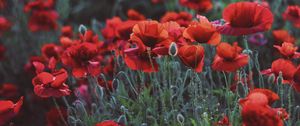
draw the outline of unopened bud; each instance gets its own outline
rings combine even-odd
[[[178,50],[177,46],[175,42],[172,42],[169,47],[169,52],[168,52],[170,56],[176,56],[178,52]]]
[[[81,35],[84,36],[87,30],[86,26],[85,26],[82,24],[80,25],[78,30]]]

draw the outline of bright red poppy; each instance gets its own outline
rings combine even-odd
[[[9,30],[11,28],[12,24],[8,19],[2,16],[0,16],[0,36],[5,32]]]
[[[183,36],[184,27],[181,27],[177,22],[171,21],[169,22],[163,23],[163,25],[168,32],[169,36],[169,39],[173,42],[174,42],[179,46],[186,45],[187,43],[187,42]]]
[[[213,45],[217,45],[221,40],[221,35],[212,24],[208,21],[206,17],[202,16],[199,16],[199,22],[195,22],[195,21],[190,24],[189,27],[186,28],[183,33],[183,37],[187,38],[188,39],[193,42],[204,43],[210,44]]]
[[[104,38],[108,40],[108,39],[112,39],[116,38],[117,34],[117,28],[122,21],[119,17],[114,17],[111,19],[107,19],[106,22],[106,27],[101,30],[101,32]]]
[[[46,118],[47,124],[46,126],[62,126],[66,124],[64,123],[60,114],[61,113],[64,119],[67,120],[68,114],[67,115],[67,110],[65,108],[61,107],[60,106],[58,110],[56,107],[54,107],[50,109],[46,114]]]
[[[124,50],[125,56],[125,62],[129,68],[133,69],[134,70],[141,70],[145,72],[154,72],[158,70],[158,65],[155,60],[154,58],[158,56],[159,55],[168,55],[168,48],[171,42],[168,37],[168,32],[163,25],[159,23],[156,21],[142,21],[138,23],[133,27],[133,32],[131,36],[129,41],[133,43],[135,47],[133,48],[128,48]]]
[[[94,126],[123,126],[118,123],[112,120],[106,120],[108,121],[103,121],[99,123],[98,123]]]
[[[77,44],[70,47],[63,53],[61,59],[63,64],[72,68],[72,73],[74,77],[79,78],[85,77],[88,75],[96,76],[97,75],[100,73],[100,65],[98,59],[98,50],[97,45],[90,43],[86,42],[82,42],[84,43]]]
[[[289,21],[292,22],[295,27],[300,28],[300,7],[296,5],[292,5],[288,6],[284,13],[283,12],[282,16],[284,19]]]
[[[0,61],[1,61],[5,59],[5,56],[6,48],[4,47],[5,46],[0,43]]]
[[[248,64],[249,58],[247,54],[241,54],[242,48],[239,47],[236,42],[235,42],[232,47],[230,44],[223,42],[218,45],[216,50],[217,52],[217,53],[212,64],[212,69],[219,71],[233,72],[247,65]]]
[[[223,34],[228,35],[232,35],[236,36],[252,34],[257,32],[261,32],[269,30],[271,28],[273,21],[273,15],[271,11],[267,8],[256,3],[250,2],[239,2],[228,5],[224,10],[223,13],[223,18],[226,22],[223,26],[219,26],[217,27],[219,31]]]
[[[0,124],[1,126],[4,125],[13,118],[18,114],[20,110],[22,105],[23,105],[23,97],[21,97],[18,102],[14,104],[12,101],[6,100],[0,100]]]
[[[292,35],[291,36],[287,30],[274,30],[272,33],[272,34],[274,38],[275,43],[278,44],[282,44],[284,42],[295,43],[296,40]]]
[[[168,12],[159,20],[163,23],[173,21],[177,22],[180,26],[184,27],[188,27],[188,26],[192,20],[193,18],[193,16],[189,13],[183,11],[178,13],[174,12]]]
[[[204,47],[203,47],[199,45],[185,45],[181,47],[180,47],[178,52],[178,56],[185,65],[192,68],[197,72],[202,72],[204,63],[204,56],[205,52]]]
[[[266,89],[255,89],[251,91],[250,92],[245,99],[244,98],[239,101],[241,106],[242,106],[242,113],[241,111],[242,116],[243,126],[253,126],[255,125],[260,126],[264,125],[265,126],[283,126],[283,120],[281,119],[285,119],[289,118],[287,113],[284,109],[280,108],[271,108],[271,106],[275,101],[279,100],[279,96],[275,93],[270,90]]]
[[[215,125],[212,126],[232,126],[232,125],[229,120],[228,116],[225,115],[221,120],[213,124]]]
[[[274,46],[280,53],[283,57],[290,59],[291,58],[300,58],[300,53],[295,51],[299,50],[298,49],[298,47],[294,47],[296,46],[292,43],[284,42],[281,46],[275,45]]]
[[[45,72],[39,73],[37,76],[32,79],[32,83],[34,87],[34,90],[35,94],[39,96],[44,98],[51,97],[60,97],[70,95],[70,91],[71,92],[69,88],[65,83],[68,77],[67,71],[63,69],[61,69],[59,70],[51,73]]]
[[[55,1],[53,0],[33,0],[35,1],[31,1],[25,5],[24,10],[25,12],[34,11],[49,10],[54,9],[54,7]]]
[[[261,74],[269,76],[273,74],[274,74],[276,78],[278,77],[280,72],[282,73],[283,81],[284,84],[292,82],[295,71],[296,73],[296,68],[293,63],[289,60],[282,59],[278,59],[274,61],[273,61],[272,65],[270,69],[268,69],[261,71]]]
[[[130,20],[126,20],[128,21],[121,22],[117,28],[116,29],[116,36],[121,39],[123,40],[127,40],[126,41],[130,38],[130,34],[132,33],[133,26],[138,23],[138,21]]]
[[[187,7],[195,10],[201,13],[207,12],[208,11],[212,9],[213,7],[212,1],[210,0],[180,0],[179,2],[182,6],[186,6]]]
[[[141,21],[146,19],[146,17],[144,15],[133,9],[129,9],[127,12],[127,14],[128,20],[132,20]]]

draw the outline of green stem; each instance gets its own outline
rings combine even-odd
[[[64,118],[64,117],[57,102],[55,98],[53,96],[52,98],[54,103],[57,110],[58,110],[59,114],[59,115],[61,118],[61,119],[63,122],[65,126],[68,126],[68,124]]]

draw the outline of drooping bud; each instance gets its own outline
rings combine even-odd
[[[277,78],[277,84],[279,85],[283,84],[283,80],[282,73],[280,70],[278,77]]]
[[[83,36],[84,36],[87,30],[86,26],[85,26],[82,24],[81,24],[78,29],[79,33]]]
[[[184,123],[185,119],[183,115],[179,113],[177,116],[177,120],[182,126]]]
[[[169,47],[169,52],[168,52],[170,56],[176,56],[178,52],[178,50],[177,46],[175,42],[172,42]]]
[[[268,77],[268,83],[271,84],[275,82],[275,76],[276,75],[272,74]]]

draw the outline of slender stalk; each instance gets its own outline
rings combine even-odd
[[[68,124],[64,118],[59,106],[55,98],[53,96],[52,98],[54,103],[56,108],[57,108],[57,109],[59,113],[59,115],[65,126],[68,126]]]

